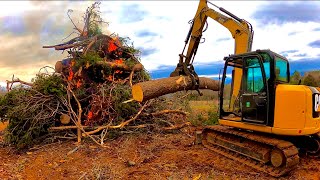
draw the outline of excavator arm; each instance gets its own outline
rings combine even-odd
[[[237,54],[251,51],[252,42],[253,38],[253,30],[251,24],[244,20],[239,18],[226,10],[211,3],[206,0],[200,0],[197,11],[192,21],[192,24],[188,33],[182,53],[178,55],[180,56],[179,62],[176,68],[170,75],[171,76],[187,75],[192,77],[194,84],[197,88],[199,81],[199,79],[196,73],[192,64],[201,40],[202,34],[204,31],[205,26],[207,22],[207,18],[209,17],[216,21],[229,30],[232,36],[235,41],[235,49],[234,53]],[[240,90],[241,79],[242,73],[241,69],[237,68],[235,70],[235,75],[234,90],[233,95],[237,96],[238,93],[236,92]],[[208,7],[207,3],[211,4],[216,7],[222,12],[226,14],[225,15],[212,9]],[[183,54],[188,44],[188,47],[186,55]]]

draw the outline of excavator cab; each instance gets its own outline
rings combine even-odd
[[[196,133],[196,139],[195,143],[199,142],[209,149],[218,153],[276,177],[281,176],[289,172],[297,166],[299,162],[299,151],[311,156],[320,157],[320,93],[317,88],[303,85],[293,85],[289,84],[290,79],[289,68],[289,63],[286,58],[269,50],[259,50],[251,52],[229,56],[224,58],[225,62],[220,92],[220,104],[219,125],[211,126],[207,126],[200,132]]]
[[[289,64],[286,58],[269,50],[258,50],[252,52],[236,55],[232,55],[228,57],[225,57],[225,63],[222,81],[220,101],[220,119],[239,121],[263,125],[272,126],[273,122],[273,118],[275,101],[275,91],[277,84],[289,83],[290,74],[289,73]],[[234,72],[238,67],[242,73],[241,82],[235,81],[236,77]],[[235,83],[241,83],[239,92],[235,93],[234,92]]]

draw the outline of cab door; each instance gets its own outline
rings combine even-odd
[[[268,92],[266,83],[266,77],[261,56],[255,55],[257,56],[249,56],[243,58],[243,71],[242,88],[241,101],[242,121],[247,122],[258,124],[267,124],[268,106]]]

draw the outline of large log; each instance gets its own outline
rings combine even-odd
[[[148,81],[138,83],[132,86],[132,93],[133,99],[140,102],[155,98],[164,95],[184,90],[195,90],[195,88],[192,83],[192,79],[190,77],[186,76],[178,76],[176,77],[171,77]],[[209,89],[214,91],[218,91],[219,89],[219,82],[210,78],[200,77],[199,80],[199,89]]]

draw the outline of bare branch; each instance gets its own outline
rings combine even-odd
[[[75,29],[81,34],[82,34],[82,32],[75,24],[70,16],[70,12],[71,13],[74,11],[70,9],[69,9],[67,13],[68,16],[70,20],[74,26]]]
[[[85,50],[83,54],[85,56],[94,43],[97,41],[97,36],[98,35],[94,36],[92,41],[90,43]]]
[[[14,74],[11,81],[6,80],[8,81],[6,81],[7,83],[7,91],[9,92],[11,90],[14,83],[18,83],[30,86],[34,86],[32,85],[34,84],[26,82],[19,79],[20,78],[14,79]]]
[[[151,101],[147,101],[140,109],[136,115],[132,118],[118,125],[114,126],[110,125],[104,126],[102,126],[93,131],[87,132],[86,134],[82,134],[83,136],[87,136],[87,134],[90,135],[90,134],[94,134],[104,129],[116,129],[120,128],[121,129],[128,124],[133,121],[137,119],[137,118],[141,113],[144,109],[146,107],[150,104]]]

